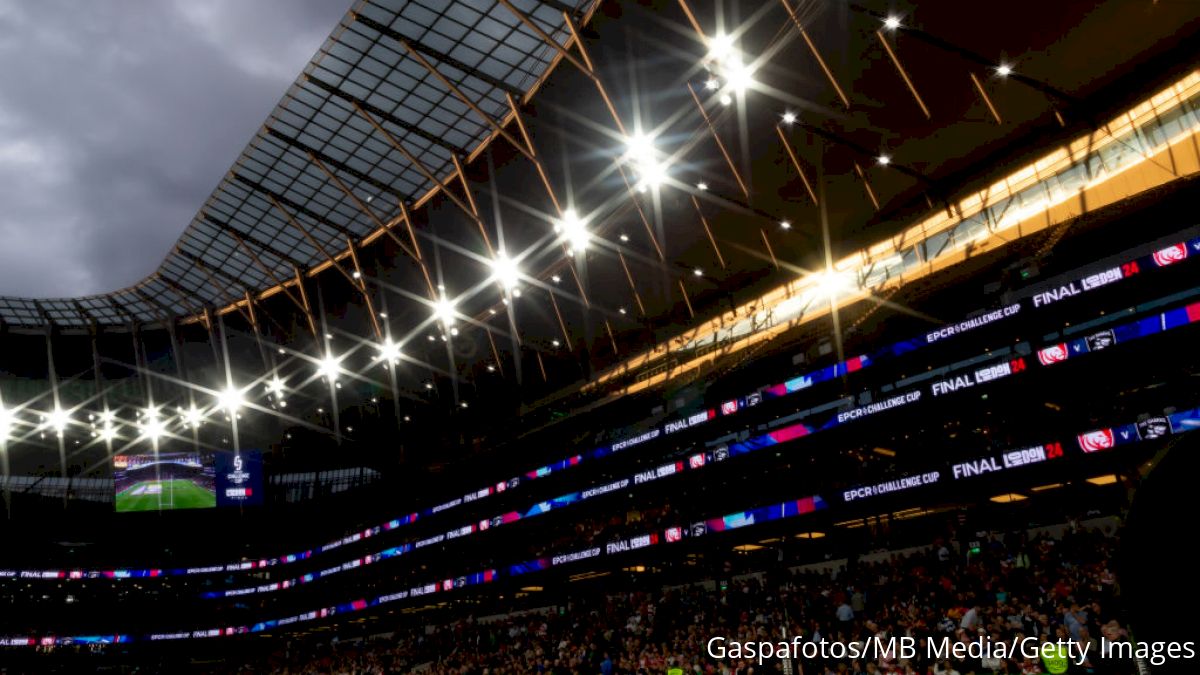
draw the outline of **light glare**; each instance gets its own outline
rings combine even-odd
[[[825,272],[820,272],[815,279],[817,292],[822,295],[831,299],[850,288],[851,284],[846,275],[833,270]]]
[[[650,188],[658,188],[667,177],[667,168],[665,164],[659,161],[659,153],[654,144],[654,139],[645,133],[639,133],[627,139],[627,158],[637,174],[638,180],[637,189],[642,192]]]
[[[195,429],[201,425],[204,419],[204,413],[192,403],[187,410],[181,410],[181,418],[184,424],[189,427]]]
[[[400,345],[387,338],[380,347],[379,360],[388,362],[394,364],[398,363],[401,357],[401,352]]]
[[[555,223],[555,231],[567,245],[572,254],[576,252],[585,250],[590,243],[591,235],[587,229],[584,221],[572,207],[564,211],[561,218]]]
[[[341,370],[340,365],[341,360],[328,353],[318,364],[318,370],[320,375],[331,382],[335,382]]]
[[[235,386],[230,386],[218,394],[217,398],[218,406],[223,409],[231,413],[236,413],[245,403],[243,392]]]
[[[157,407],[150,406],[146,408],[142,417],[141,426],[143,436],[152,441],[157,441],[166,431],[166,426],[159,416]]]
[[[447,327],[453,324],[455,320],[455,303],[443,295],[434,305],[434,318]]]
[[[724,34],[719,34],[710,40],[709,51],[709,59],[719,63],[730,57],[734,51],[734,40],[732,36]]]
[[[61,436],[70,422],[70,417],[67,412],[56,406],[54,410],[46,415],[45,420],[47,426],[52,429]]]
[[[503,249],[497,252],[496,256],[490,263],[492,275],[492,279],[498,283],[506,290],[510,290],[517,286],[520,276],[520,272],[516,261],[508,256]]]
[[[754,83],[753,76],[753,67],[743,63],[740,57],[734,57],[730,59],[725,68],[726,74],[726,79],[730,88],[737,93],[742,93]]]

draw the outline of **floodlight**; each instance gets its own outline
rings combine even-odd
[[[710,39],[708,58],[713,61],[718,63],[722,62],[734,54],[734,40],[732,36],[725,34],[719,34]]]
[[[585,221],[578,214],[575,209],[569,208],[564,211],[561,218],[556,221],[554,230],[567,245],[572,254],[579,251],[585,250],[590,242],[591,234],[587,229]]]
[[[742,62],[741,58],[737,56],[732,56],[726,63],[724,69],[725,77],[729,87],[736,93],[742,93],[754,83],[753,76],[754,70],[752,66]]]
[[[340,365],[341,359],[335,357],[331,354],[327,354],[318,364],[318,371],[320,375],[331,382],[335,382],[341,371]]]
[[[842,292],[847,290],[851,287],[851,283],[848,277],[843,273],[838,272],[834,270],[818,273],[815,277],[815,287],[820,295],[831,299]]]
[[[179,409],[183,423],[188,426],[194,429],[199,427],[204,420],[204,413],[192,403],[187,410]]]
[[[151,406],[145,409],[141,422],[142,435],[152,441],[157,441],[166,431],[166,426],[159,416],[157,407]]]
[[[387,338],[380,346],[378,360],[394,364],[398,363],[401,357],[401,350],[400,345]]]
[[[54,410],[43,417],[43,420],[47,426],[61,436],[71,421],[68,413],[57,406]]]
[[[492,274],[492,278],[496,281],[506,290],[511,290],[518,284],[520,277],[520,272],[516,261],[508,256],[502,248],[497,253],[495,258],[490,263]]]
[[[14,419],[13,412],[0,405],[0,441],[3,441],[7,440],[12,430]]]
[[[454,323],[456,314],[455,309],[455,303],[443,295],[439,300],[434,303],[434,317],[444,325],[448,326]]]
[[[245,403],[244,395],[242,391],[231,385],[217,395],[217,402],[219,407],[231,413],[236,413]]]

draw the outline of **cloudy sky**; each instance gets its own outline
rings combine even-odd
[[[351,0],[43,0],[0,0],[0,213],[0,295],[51,297],[107,292],[134,283],[155,268],[264,119],[350,5]]]

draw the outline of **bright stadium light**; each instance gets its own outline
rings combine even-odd
[[[627,150],[626,157],[628,162],[632,165],[639,179],[637,187],[639,191],[644,191],[648,188],[657,188],[667,178],[667,166],[659,160],[659,152],[654,144],[654,139],[647,134],[639,133],[626,140]]]
[[[217,395],[217,402],[219,407],[232,414],[237,412],[245,403],[244,395],[241,390],[231,385]]]
[[[0,405],[0,441],[6,441],[9,437],[12,431],[14,419],[14,415],[11,411]]]
[[[1006,77],[1012,74],[1012,69],[1010,65],[1006,64],[1000,64],[996,69],[996,73],[1001,77]]]
[[[897,30],[901,25],[900,18],[894,15],[889,15],[884,21],[884,25],[887,29],[892,30]]]
[[[730,88],[735,92],[740,94],[744,92],[754,84],[753,75],[753,66],[743,63],[740,57],[736,55],[727,60],[724,70],[726,80]]]
[[[852,285],[846,274],[838,272],[834,270],[818,273],[815,277],[815,287],[817,291],[821,296],[832,299],[841,293],[850,289]]]
[[[42,417],[46,427],[52,429],[57,434],[61,436],[71,421],[68,413],[57,406],[54,410]]]
[[[341,359],[335,357],[331,354],[327,354],[318,364],[318,371],[320,375],[331,382],[336,382],[337,378],[341,371],[340,365]]]
[[[585,221],[579,216],[575,209],[569,208],[564,211],[561,218],[556,221],[554,230],[567,245],[572,254],[586,249],[591,239],[591,234],[587,229]]]
[[[179,408],[180,417],[184,425],[194,429],[198,428],[204,422],[204,413],[192,403],[187,410]]]
[[[727,34],[721,34],[714,36],[709,42],[708,60],[720,63],[726,59],[735,52],[734,42],[734,38]]]
[[[797,121],[797,117],[795,113],[789,111],[784,113],[782,117],[783,122],[790,125],[795,123]]]
[[[455,303],[443,295],[439,300],[434,303],[434,318],[445,326],[450,326],[455,322],[456,314]]]
[[[146,408],[141,418],[141,427],[142,435],[152,441],[157,441],[166,431],[165,423],[160,419],[158,408],[154,406],[151,406]]]
[[[654,140],[651,136],[643,133],[639,133],[627,139],[626,143],[628,155],[635,164],[647,163],[655,160],[657,155]]]
[[[520,278],[520,272],[516,260],[509,257],[503,249],[499,249],[495,257],[490,263],[493,278],[504,290],[510,290],[517,286]]]
[[[275,375],[271,381],[266,384],[267,391],[276,398],[281,398],[286,390],[284,380]]]
[[[114,412],[107,408],[99,414],[100,429],[92,434],[109,443],[117,437],[116,426],[115,427],[116,416]]]
[[[380,346],[378,360],[389,363],[394,364],[398,363],[401,358],[401,350],[400,345],[387,338]]]

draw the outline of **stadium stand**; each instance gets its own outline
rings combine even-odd
[[[1200,171],[1200,7],[1185,3],[1011,3],[986,21],[972,5],[587,0],[357,0],[260,127],[153,274],[121,291],[80,298],[0,297],[0,675],[51,673],[554,675],[1062,675],[1160,675],[1190,671],[1195,645],[1166,615],[1187,608],[1186,532],[1194,512],[1190,485],[1199,428],[1200,226],[1193,214]],[[738,644],[796,645],[800,655],[748,655]]]

